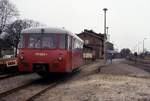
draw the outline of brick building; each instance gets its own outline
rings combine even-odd
[[[84,52],[92,52],[90,53],[95,54],[95,57],[96,59],[103,58],[104,52],[104,35],[102,34],[95,33],[94,31],[85,29],[84,31],[78,34],[77,34],[84,42]]]

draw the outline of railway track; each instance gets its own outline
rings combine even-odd
[[[83,67],[76,71],[71,75],[70,74],[68,79],[68,77],[60,80],[60,81],[55,82],[44,89],[34,95],[26,100],[27,101],[35,101],[33,100],[37,98],[49,90],[55,87],[59,84],[64,83],[71,79],[74,75],[75,74],[79,72],[77,71],[80,71],[86,68],[86,66],[83,66]],[[82,75],[78,75],[78,77],[74,80],[77,80],[81,78],[82,77],[88,76],[88,75],[96,73],[97,71],[97,70],[101,67],[97,66],[97,69],[96,69],[92,72],[85,74],[83,73]],[[85,65],[89,66],[87,65],[92,65],[96,62],[94,62],[91,64],[89,63]],[[102,65],[102,67],[103,67],[103,66]],[[70,78],[70,76],[71,76],[71,77]]]
[[[25,89],[31,89],[35,86],[37,86],[36,88],[38,89],[38,85],[37,85],[39,81],[40,82],[42,81],[38,80],[37,81],[31,82],[20,86],[4,92],[0,93],[0,99],[1,99],[5,101],[5,97],[6,99],[9,98],[12,94],[12,98],[14,93],[15,94],[19,92],[20,91],[27,90]],[[36,93],[34,94],[29,95],[23,98],[27,101],[31,101],[47,91],[47,90],[51,90],[49,89],[53,88],[59,84],[67,80],[68,78],[69,77],[64,77],[60,79],[59,79],[55,81],[55,80],[50,82],[50,84],[46,85],[45,84],[43,85],[41,90],[36,91]],[[28,90],[26,91],[29,92]],[[44,80],[43,78],[42,80]]]
[[[125,63],[128,63],[126,64],[132,65],[136,67],[144,70],[150,73],[150,65],[149,65],[142,63],[137,63],[139,62],[135,63],[133,61],[129,61]]]
[[[18,87],[12,89],[4,92],[0,93],[0,99],[3,99],[5,101],[10,100],[14,101],[12,99],[15,97],[13,96],[17,96],[18,99],[15,99],[18,100],[19,98],[19,100],[28,101],[32,101],[37,98],[39,97],[46,92],[51,89],[56,87],[58,85],[64,83],[68,81],[74,77],[75,75],[76,79],[81,79],[79,78],[87,75],[89,75],[89,73],[85,74],[83,73],[81,76],[79,72],[74,72],[74,73],[67,75],[60,79],[60,78],[56,80],[49,82],[51,83],[41,85],[41,84],[38,83],[42,81],[36,81],[28,83]],[[82,67],[81,69],[80,67],[80,71],[86,68],[87,66],[92,65],[95,63],[95,62],[91,64],[87,64],[83,66]],[[35,90],[31,92],[31,89]],[[28,94],[27,96],[24,94]],[[92,71],[91,75],[93,73]],[[78,73],[79,75],[76,74]],[[19,93],[22,92],[21,94]],[[27,93],[32,93],[30,94]]]
[[[12,77],[20,75],[17,73],[14,74],[8,74],[0,75],[0,80],[6,79]]]
[[[64,78],[57,81],[51,84],[44,89],[43,89],[32,96],[27,99],[26,101],[32,101],[40,96],[47,91],[55,87],[60,84],[65,82],[66,80],[67,82],[68,77],[66,78]]]
[[[11,89],[0,93],[0,99],[13,93],[20,90],[25,88],[31,85],[33,83],[27,83],[29,84],[25,84],[18,87],[14,88]]]
[[[4,74],[0,74],[0,80],[6,79],[9,78],[21,75],[26,75],[31,73],[22,74],[18,73],[12,73],[8,74],[2,73]]]

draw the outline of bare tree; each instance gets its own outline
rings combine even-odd
[[[13,4],[8,0],[0,0],[0,35],[1,33],[5,27],[7,23],[8,25],[9,21],[13,19],[13,17],[17,17],[19,14],[18,10],[17,9],[14,4]]]
[[[32,20],[28,20],[24,19],[26,20],[17,20],[13,22],[13,23],[8,25],[6,29],[3,31],[7,33],[6,37],[3,39],[12,46],[15,47],[15,51],[16,49],[15,54],[16,56],[17,54],[17,50],[20,39],[20,35],[22,30],[28,28],[35,27],[44,26],[42,25],[38,22]]]

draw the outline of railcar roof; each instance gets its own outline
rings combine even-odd
[[[64,29],[56,28],[41,28],[37,27],[39,28],[29,28],[22,30],[22,33],[41,33],[41,29],[44,29],[44,33],[68,33],[68,31]]]
[[[59,28],[41,28],[37,27],[39,28],[30,28],[22,30],[22,32],[20,32],[25,34],[26,33],[41,33],[41,30],[44,29],[44,33],[54,33],[58,34],[56,33],[63,34],[68,34],[74,37],[83,42],[78,36],[67,30]]]

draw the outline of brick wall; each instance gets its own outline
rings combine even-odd
[[[104,51],[103,53],[104,48],[103,45],[104,47],[103,43],[103,39],[102,38],[98,36],[93,33],[87,34],[89,33],[84,33],[84,32],[77,35],[84,41],[85,45],[90,46],[88,47],[92,47],[96,54],[96,58],[103,58],[103,55]],[[94,35],[91,35],[92,34]]]

